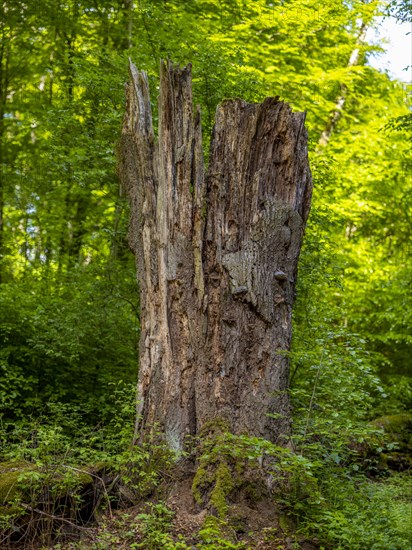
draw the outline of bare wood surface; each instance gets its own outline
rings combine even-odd
[[[139,432],[143,434],[157,423],[172,449],[183,450],[185,435],[197,435],[206,422],[219,418],[224,419],[233,432],[266,437],[273,441],[289,433],[290,419],[288,388],[291,315],[296,282],[297,264],[304,228],[309,211],[312,185],[307,156],[307,137],[303,113],[293,113],[288,105],[275,98],[268,98],[261,104],[251,104],[239,99],[226,101],[218,107],[212,139],[208,172],[204,174],[200,113],[192,105],[191,67],[179,68],[162,61],[160,75],[159,120],[158,139],[154,137],[147,75],[130,64],[130,80],[127,93],[127,106],[122,135],[119,171],[131,202],[130,245],[135,252],[141,293],[141,330],[138,398]]]

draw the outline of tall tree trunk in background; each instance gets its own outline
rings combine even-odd
[[[340,85],[340,94],[336,100],[335,107],[325,128],[323,131],[319,140],[319,146],[323,147],[327,146],[334,131],[342,115],[348,93],[348,88],[343,84]],[[368,28],[367,24],[363,22],[360,28],[355,49],[353,50],[349,59],[347,67],[350,68],[356,66],[359,61],[361,43],[365,40],[366,35]]]
[[[185,435],[196,435],[205,423],[218,418],[226,421],[230,430],[275,440],[290,431],[290,408],[288,394],[289,361],[285,353],[290,349],[292,307],[296,280],[297,264],[305,223],[310,209],[311,179],[307,156],[307,137],[303,113],[292,113],[289,105],[270,97],[261,104],[249,104],[239,99],[226,101],[218,107],[211,145],[209,170],[204,175],[200,114],[192,105],[191,66],[181,69],[162,61],[160,80],[159,117],[159,138],[154,138],[147,75],[130,64],[130,79],[120,153],[120,174],[131,201],[130,243],[136,257],[141,293],[141,331],[139,385],[139,432],[142,436],[154,424],[159,425],[170,447],[178,451],[183,450]]]
[[[3,5],[0,12],[0,32],[1,36],[0,45],[0,285],[3,281],[3,272],[4,268],[3,264],[4,258],[4,220],[5,198],[4,152],[4,139],[5,135],[4,118],[8,93],[9,69],[9,61],[10,49],[6,48],[7,42],[5,30],[5,10]]]
[[[4,112],[1,96],[0,98],[0,165],[0,285],[3,281],[3,273],[4,265],[3,267],[4,255],[4,215],[5,199],[4,184],[5,180],[4,176],[3,167],[4,160],[3,159],[3,147],[4,125]],[[0,97],[1,95],[1,89],[0,91]]]

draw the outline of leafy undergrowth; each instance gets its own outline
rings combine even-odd
[[[91,528],[84,534],[80,540],[55,544],[51,547],[56,550],[85,550],[89,549],[100,550],[110,550],[114,548],[125,549],[164,550],[190,550],[195,548],[199,550],[250,550],[255,548],[263,550],[278,549],[314,549],[319,547],[306,542],[298,542],[298,538],[285,535],[284,530],[272,527],[264,528],[258,532],[250,532],[240,537],[231,521],[224,521],[214,516],[206,516],[200,528],[189,536],[182,535],[181,529],[185,530],[187,526],[180,524],[176,525],[176,514],[163,503],[150,503],[145,505],[144,510],[133,508],[116,512],[111,517],[107,516],[103,517],[98,527]],[[49,546],[36,546],[44,550],[49,549]]]
[[[220,519],[214,516],[206,515],[199,530],[190,536],[181,535],[186,526],[176,523],[176,513],[163,503],[150,503],[102,516],[98,526],[92,527],[83,533],[80,540],[55,543],[51,546],[35,546],[42,549],[99,550],[121,549],[172,550],[198,549],[203,550],[254,550],[342,549],[405,550],[410,549],[411,541],[409,530],[412,510],[410,499],[412,486],[411,481],[404,476],[377,483],[369,483],[367,487],[359,485],[345,504],[341,507],[335,502],[318,514],[318,523],[313,519],[297,530],[295,525],[285,519],[281,526],[264,528],[243,533],[239,518]],[[348,492],[348,486],[341,488]]]
[[[98,550],[117,548],[160,550],[200,549],[267,550],[408,550],[412,545],[410,522],[412,515],[412,479],[408,471],[392,473],[384,466],[376,468],[376,462],[389,444],[382,439],[382,433],[372,428],[362,447],[355,447],[352,440],[325,454],[325,441],[319,443],[311,433],[296,449],[279,446],[262,439],[230,434],[222,422],[215,422],[193,444],[191,453],[177,461],[159,440],[154,438],[143,446],[130,447],[132,424],[126,419],[133,416],[133,400],[128,400],[128,390],[118,387],[118,407],[122,406],[124,414],[91,432],[81,425],[75,411],[55,411],[54,416],[32,425],[30,433],[20,429],[8,434],[7,445],[3,446],[0,469],[0,548]]]

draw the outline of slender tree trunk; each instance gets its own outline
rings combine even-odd
[[[172,448],[180,452],[184,447],[185,436],[197,434],[206,423],[218,418],[226,421],[230,430],[275,440],[290,432],[290,413],[288,388],[291,317],[299,252],[310,205],[311,179],[307,156],[307,137],[303,113],[292,113],[290,107],[276,98],[268,98],[261,104],[249,104],[239,99],[226,101],[218,107],[212,139],[209,170],[204,175],[200,114],[192,107],[191,66],[180,69],[169,63],[161,62],[158,140],[154,138],[147,75],[131,65],[125,117],[120,150],[120,175],[131,202],[130,243],[136,257],[141,293],[141,332],[138,398],[139,434],[144,435],[153,425],[158,425]]]
[[[89,205],[89,201],[87,197],[79,194],[76,202],[75,213],[72,219],[72,230],[70,240],[68,244],[68,266],[73,267],[81,261],[81,250],[84,237],[86,233],[85,224]]]
[[[125,49],[129,49],[132,48],[133,44],[133,0],[124,0],[123,5],[124,20],[126,24],[127,28],[127,39],[124,45]]]
[[[3,263],[4,259],[4,220],[5,198],[4,155],[4,137],[5,133],[4,122],[4,117],[8,91],[8,81],[9,77],[8,72],[8,61],[9,51],[6,47],[5,22],[5,12],[3,6],[0,13],[1,18],[0,23],[1,38],[0,45],[0,285],[3,281],[3,273],[4,267]]]
[[[334,109],[324,130],[319,140],[319,146],[324,147],[328,144],[333,133],[341,117],[342,116],[348,93],[348,89],[345,84],[341,84],[340,89],[340,94],[336,101]],[[357,65],[359,61],[360,50],[360,46],[363,40],[365,39],[368,28],[367,23],[362,23],[360,29],[355,49],[353,50],[349,59],[347,67],[350,68]]]
[[[2,103],[2,99],[0,96],[0,165],[0,285],[3,281],[3,273],[4,267],[3,263],[5,254],[4,253],[4,219],[5,197],[5,185],[4,168],[3,149],[4,127],[4,111]],[[1,96],[1,89],[0,94]]]

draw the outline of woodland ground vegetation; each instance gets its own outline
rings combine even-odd
[[[293,548],[399,550],[410,548],[412,414],[411,342],[411,120],[409,87],[370,66],[367,61],[385,47],[366,40],[365,30],[375,27],[378,15],[391,13],[401,21],[411,21],[410,0],[386,3],[357,0],[221,0],[101,0],[5,0],[0,12],[0,547],[185,549]],[[201,107],[205,137],[210,135],[217,104],[225,98],[240,97],[251,102],[277,94],[296,110],[307,112],[314,190],[313,203],[300,259],[291,362],[290,392],[293,404],[293,432],[287,447],[250,437],[230,435],[223,424],[216,427],[215,436],[194,442],[200,460],[192,487],[187,488],[199,505],[208,496],[213,512],[192,525],[176,522],[168,492],[173,474],[173,455],[155,438],[142,447],[132,446],[139,324],[139,303],[134,261],[127,244],[128,206],[116,174],[116,150],[124,108],[124,91],[129,57],[149,75],[151,90],[156,91],[160,58],[169,58],[181,64],[192,63],[195,100]],[[262,456],[270,457],[274,487],[269,497],[250,485],[250,502],[274,503],[273,527],[253,531],[253,521],[231,510],[231,496],[260,466]],[[228,475],[236,464],[238,476]]]

